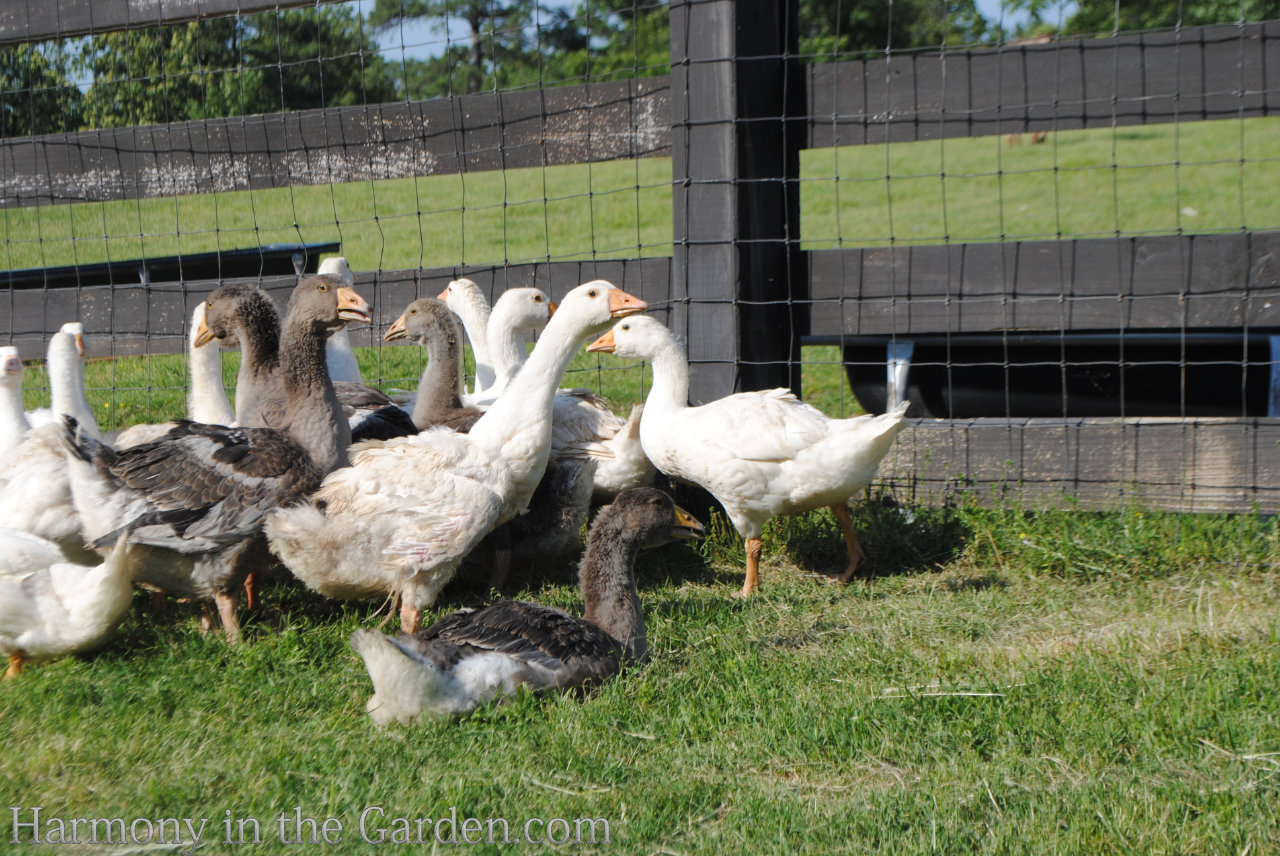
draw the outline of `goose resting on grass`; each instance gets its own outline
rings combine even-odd
[[[758,565],[762,547],[761,534],[764,523],[773,517],[830,507],[844,532],[849,564],[838,580],[845,583],[857,572],[864,558],[846,502],[869,484],[903,424],[907,403],[884,415],[833,419],[799,400],[787,389],[738,393],[694,408],[688,405],[688,367],[682,349],[668,329],[651,316],[623,320],[586,348],[591,352],[607,352],[650,362],[654,376],[639,433],[645,452],[656,467],[667,475],[699,485],[714,495],[746,543],[747,575],[741,594],[746,597],[758,586]]]
[[[492,529],[525,509],[543,474],[550,449],[552,401],[556,385],[585,337],[604,328],[612,319],[642,311],[647,304],[604,281],[592,281],[570,292],[519,375],[501,398],[463,435],[439,427],[415,436],[356,446],[351,467],[332,473],[308,503],[279,511],[265,527],[274,553],[309,587],[327,596],[343,599],[398,596],[402,630],[417,630],[422,608],[433,603],[440,589],[453,577],[460,562]]]
[[[43,661],[97,647],[113,632],[127,613],[133,590],[128,559],[130,549],[122,533],[102,564],[92,567],[59,560],[18,576],[0,576],[0,653],[9,659],[5,678],[16,678],[22,671],[25,663]]]
[[[324,359],[324,339],[347,319],[369,320],[369,304],[330,276],[305,276],[293,291],[281,341],[280,370],[283,396],[259,402],[281,429],[223,427],[180,421],[162,440],[116,451],[91,439],[69,419],[64,440],[75,501],[81,512],[87,539],[100,549],[128,531],[132,545],[130,564],[134,578],[172,594],[214,600],[229,641],[239,641],[239,627],[235,612],[235,595],[246,575],[265,559],[264,518],[277,508],[304,500],[329,470],[346,464],[349,430],[329,380]],[[224,286],[211,294],[205,321],[220,326],[225,303],[244,308]],[[238,335],[243,346],[251,340],[241,317]]]
[[[576,618],[558,609],[520,601],[502,600],[477,610],[464,610],[447,615],[422,632],[390,637],[369,629],[356,630],[350,642],[363,659],[375,689],[365,708],[376,723],[409,722],[424,713],[436,716],[464,714],[497,697],[514,695],[522,686],[538,692],[599,682],[617,673],[626,661],[642,662],[647,656],[647,637],[633,570],[639,551],[675,540],[702,538],[703,526],[658,489],[640,488],[623,492],[595,517],[579,572],[586,617]]]

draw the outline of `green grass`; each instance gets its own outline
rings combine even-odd
[[[1275,520],[1252,516],[1213,518],[1132,511],[1114,514],[901,508],[877,500],[855,509],[855,519],[881,575],[872,582],[834,588],[813,578],[842,566],[837,525],[827,513],[775,523],[768,534],[762,592],[746,602],[731,596],[741,582],[741,548],[718,521],[709,544],[647,553],[639,574],[652,661],[583,696],[524,697],[465,719],[378,730],[362,711],[370,681],[345,640],[353,629],[378,623],[376,606],[331,604],[282,581],[268,587],[262,616],[247,621],[247,644],[236,649],[199,633],[196,608],[179,604],[159,615],[140,594],[121,633],[98,653],[36,667],[0,688],[0,779],[11,806],[42,806],[42,817],[205,818],[221,843],[225,813],[262,822],[261,845],[203,847],[197,852],[285,853],[274,824],[281,812],[342,821],[343,841],[311,852],[367,853],[356,826],[363,809],[380,805],[387,817],[505,817],[517,835],[526,818],[608,818],[611,843],[588,852],[1263,853],[1280,848],[1280,717],[1279,532]],[[557,567],[524,581],[523,598],[580,610],[569,568]],[[440,611],[482,598],[482,570],[445,589]],[[0,836],[10,842],[12,813],[6,810]]]
[[[1280,118],[1264,118],[1052,133],[1042,145],[1005,146],[998,137],[809,150],[802,156],[802,233],[807,248],[923,243],[1276,229],[1280,223]],[[155,199],[11,209],[3,211],[4,268],[16,269],[245,247],[277,242],[339,240],[356,271],[670,255],[672,237],[670,160],[650,157],[642,160]]]
[[[245,622],[248,644],[235,648],[200,634],[197,607],[177,604],[161,614],[140,594],[124,627],[100,652],[36,667],[0,689],[0,789],[20,810],[41,805],[43,818],[206,818],[204,853],[260,854],[308,850],[279,843],[275,819],[284,811],[343,823],[342,842],[310,853],[386,852],[359,841],[357,818],[370,805],[393,817],[506,817],[517,836],[526,818],[608,818],[611,841],[585,850],[627,853],[1267,853],[1280,849],[1280,523],[1273,517],[1082,511],[898,507],[885,493],[855,508],[855,522],[879,574],[874,581],[835,588],[815,578],[843,568],[839,529],[827,511],[773,522],[766,533],[762,592],[746,602],[731,596],[742,584],[743,546],[718,516],[701,548],[669,547],[646,556],[639,575],[653,659],[589,694],[520,699],[464,719],[377,730],[362,711],[370,681],[346,640],[353,629],[379,623],[378,605],[329,603],[281,579],[266,587],[263,612]],[[992,139],[812,152],[804,160],[804,233],[810,246],[1277,227],[1276,119],[1053,135],[1044,145],[1002,149]],[[670,253],[669,163],[659,161],[5,212],[7,265],[19,267],[340,236],[356,270]],[[105,429],[181,414],[186,380],[181,356],[90,361],[88,394]],[[565,383],[600,389],[619,411],[644,397],[649,381],[642,366],[580,354]],[[856,413],[835,348],[804,348],[805,397],[834,416]],[[422,366],[418,348],[380,347],[359,352],[364,375],[381,386],[413,387]],[[523,579],[521,597],[580,611],[570,566],[548,566]],[[431,617],[484,597],[482,568],[448,586]],[[225,844],[225,817],[259,820],[262,844]],[[46,402],[42,366],[29,366],[27,406]],[[12,811],[1,813],[0,852],[45,852],[12,844]],[[227,384],[233,383],[238,355],[224,355]]]

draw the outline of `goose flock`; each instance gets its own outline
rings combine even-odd
[[[738,394],[696,408],[688,405],[687,365],[679,344],[642,301],[602,279],[581,284],[556,304],[538,288],[511,288],[491,307],[474,281],[455,279],[439,296],[416,299],[393,322],[383,338],[425,348],[427,360],[416,391],[389,395],[365,384],[344,326],[372,321],[372,307],[354,289],[354,275],[345,259],[335,258],[297,281],[283,319],[270,298],[255,285],[223,284],[197,306],[190,321],[188,418],[103,434],[84,393],[85,334],[79,323],[64,324],[47,347],[51,405],[46,411],[23,411],[21,359],[13,346],[0,351],[0,647],[12,678],[27,664],[92,649],[104,642],[126,616],[135,586],[207,604],[231,643],[240,640],[239,595],[255,608],[255,577],[277,562],[313,591],[330,598],[389,600],[399,610],[399,636],[362,628],[351,637],[375,687],[366,709],[377,723],[462,713],[524,687],[537,691],[596,682],[647,656],[645,628],[633,570],[639,551],[659,544],[703,537],[703,526],[651,485],[657,472],[707,488],[721,504],[747,545],[746,595],[758,587],[761,527],[773,516],[829,506],[841,523],[850,560],[842,581],[859,572],[863,558],[845,502],[868,484],[903,423],[905,406],[883,416],[830,419],[784,390]],[[596,508],[578,570],[586,616],[510,599],[450,614],[423,630],[422,616],[454,576],[488,566],[491,585],[501,589],[507,568],[528,558],[582,552],[581,529]],[[647,360],[654,380],[646,402],[623,419],[590,390],[558,388],[577,351],[594,337],[587,350]],[[223,388],[220,350],[242,351],[234,398]],[[463,328],[477,360],[474,386],[467,391],[462,373]]]

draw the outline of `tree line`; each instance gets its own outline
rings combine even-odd
[[[667,5],[657,0],[578,0],[573,6],[549,5],[539,0],[377,0],[366,17],[349,3],[208,20],[0,49],[0,136],[20,136],[371,103],[662,74],[670,69]],[[988,43],[1013,37],[1052,34],[1075,35],[1280,17],[1280,0],[1122,0],[1076,0],[1064,18],[1062,0],[1006,0],[1006,14],[1023,22],[1012,33],[982,16],[973,0],[800,0],[800,53],[810,61],[841,59],[885,50]],[[377,35],[413,21],[428,21],[439,34],[450,33],[443,50],[427,58],[402,57],[379,49]]]

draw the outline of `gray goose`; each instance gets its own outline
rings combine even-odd
[[[514,600],[501,600],[480,609],[453,612],[421,632],[390,637],[368,629],[356,630],[350,642],[363,659],[376,691],[365,706],[376,723],[409,722],[424,713],[438,716],[467,713],[497,697],[514,695],[522,685],[537,692],[595,683],[616,674],[626,661],[643,661],[647,655],[647,638],[633,571],[640,550],[678,539],[702,538],[703,526],[658,489],[638,488],[623,492],[594,519],[579,574],[586,614],[580,619],[555,608]]]
[[[235,333],[231,318],[242,318],[249,336],[242,346],[242,360],[237,381],[235,408],[237,425],[247,427],[267,427],[281,430],[291,417],[287,408],[282,406],[284,399],[280,374],[280,320],[271,298],[258,287],[245,285],[226,285],[216,291],[229,302],[220,301],[218,317],[206,320],[208,335],[199,339],[201,345],[218,338],[223,347],[233,347],[240,337]],[[416,433],[416,429],[408,417],[383,393],[358,382],[330,381],[346,416],[352,441],[372,439],[386,439]],[[346,288],[340,276],[316,275],[325,277],[332,288]]]
[[[93,439],[68,417],[63,437],[75,501],[82,514],[86,537],[96,549],[106,549],[124,532],[129,532],[132,577],[169,593],[215,601],[229,641],[239,640],[234,596],[249,571],[266,558],[266,543],[260,532],[265,518],[274,509],[303,501],[330,471],[347,463],[348,429],[327,374],[324,358],[324,339],[347,319],[370,320],[369,304],[328,276],[304,277],[293,292],[281,340],[279,368],[284,394],[280,429],[223,427],[180,420],[163,439],[117,451]],[[210,295],[205,323],[220,325],[227,302],[244,309],[234,294],[219,289]],[[254,342],[245,314],[238,317],[241,344]]]
[[[483,415],[479,409],[462,406],[456,383],[462,361],[461,333],[448,306],[440,299],[425,297],[412,302],[392,324],[384,336],[385,342],[404,339],[428,349],[428,361],[419,382],[411,418],[415,426],[421,430],[440,425],[463,433]]]

